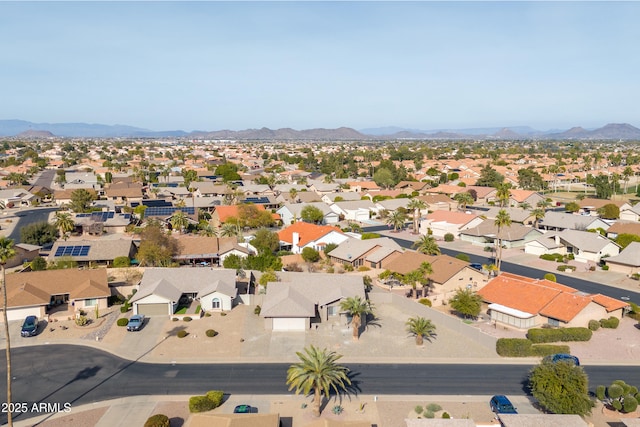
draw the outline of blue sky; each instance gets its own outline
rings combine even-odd
[[[358,129],[387,126],[427,129],[484,127],[528,125],[541,130],[602,126],[610,122],[640,124],[640,2],[147,2],[0,2],[0,119],[19,119],[37,122],[78,122],[131,125],[156,130],[205,130],[290,127],[296,129],[350,127]]]

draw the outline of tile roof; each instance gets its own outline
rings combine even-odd
[[[624,234],[632,234],[640,236],[640,222],[636,221],[617,221],[607,229],[607,233]]]
[[[198,297],[204,296],[216,290],[221,293],[233,297],[237,295],[236,282],[236,271],[232,269],[193,268],[187,270],[180,268],[146,268],[143,275],[138,291],[130,301],[134,302],[152,294],[161,296],[171,301],[177,301],[182,293],[196,293]]]
[[[381,237],[381,238],[362,240],[354,238],[350,238],[331,251],[329,256],[347,261],[352,261],[359,258],[368,252],[378,248],[390,248],[396,251],[402,251],[402,247],[392,239],[387,237]]]
[[[620,264],[637,267],[640,266],[640,242],[631,242],[628,246],[621,251],[619,255],[610,257],[604,259],[605,263],[609,263]]]
[[[213,237],[173,234],[179,244],[179,254],[173,258],[181,259],[198,258],[221,255],[234,249],[248,254],[248,250],[237,243],[237,237]]]
[[[278,232],[278,234],[280,241],[288,243],[293,243],[293,233],[295,232],[299,234],[299,246],[303,247],[311,242],[315,241],[332,232],[336,232],[342,234],[344,234],[338,227],[318,225],[299,221]]]
[[[447,211],[433,211],[426,216],[426,219],[436,222],[446,222],[452,224],[457,224],[461,226],[466,224],[479,216],[472,214],[468,214],[463,212]]]

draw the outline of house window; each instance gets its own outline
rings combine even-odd
[[[86,299],[85,302],[85,307],[97,306],[96,305],[98,304],[98,300],[96,299]]]
[[[559,327],[560,325],[560,324],[559,320],[551,318],[548,318],[548,324],[555,327]]]
[[[338,314],[338,306],[328,306],[327,309],[327,313],[329,316],[333,316]]]
[[[221,307],[221,302],[219,298],[214,298],[212,302],[212,308],[215,309],[220,309]]]

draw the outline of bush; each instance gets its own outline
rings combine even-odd
[[[544,275],[544,279],[549,281],[556,282],[557,282],[557,278],[556,278],[555,274],[551,273],[547,273]]]
[[[174,317],[173,316],[172,321],[174,321],[175,322],[179,320],[178,318]]]
[[[224,393],[223,391],[216,390],[212,390],[207,392],[205,396],[214,404],[214,408],[218,407],[223,403]]]
[[[564,272],[568,271],[571,272],[575,271],[575,267],[570,265],[559,265],[557,268],[558,271]]]
[[[130,261],[129,257],[125,256],[118,256],[120,257],[116,257],[113,261],[113,267],[116,268],[120,268],[129,267],[130,265]]]
[[[595,393],[597,399],[603,402],[606,396],[606,387],[603,385],[598,385]]]
[[[128,319],[126,318],[119,318],[117,321],[117,326],[122,326],[120,327],[127,326],[128,322]]]
[[[125,313],[129,311],[130,307],[130,305],[128,301],[125,301],[123,305],[120,308],[121,313]]]
[[[345,264],[344,267],[345,271],[349,271],[350,272],[354,271],[354,269],[353,265],[349,264]]]
[[[185,330],[181,330],[177,332],[176,336],[179,338],[183,338],[187,336],[188,334],[189,333]]]
[[[619,325],[619,319],[613,316],[607,319],[601,319],[599,323],[602,328],[616,329]]]
[[[588,328],[574,327],[572,328],[561,328],[557,329],[537,328],[532,328],[527,331],[527,338],[533,343],[546,343],[557,342],[580,341],[589,341],[592,336],[592,331]]]
[[[185,316],[184,318],[183,316],[183,321],[187,322],[191,322],[192,320],[193,319],[189,316]]]
[[[498,338],[496,345],[496,351],[500,356],[507,357],[526,357],[530,355],[531,351],[532,342],[528,339],[516,338]]]
[[[432,412],[436,412],[441,410],[442,408],[441,406],[435,403],[429,403],[426,407],[427,410]]]
[[[634,412],[637,408],[638,406],[638,402],[636,398],[632,395],[628,395],[624,397],[623,406],[623,412],[628,413]]]
[[[359,273],[360,272],[370,271],[370,268],[366,266],[360,266],[358,269]]]
[[[144,427],[170,427],[170,420],[167,415],[161,414],[156,414],[148,418],[144,425]]]
[[[605,271],[609,270],[609,266],[607,265],[603,265],[602,268],[603,271]]]
[[[261,311],[261,307],[260,305],[256,305],[256,307],[254,309],[254,314],[256,315],[260,315]]]
[[[450,415],[446,412],[443,412],[442,417],[444,419],[450,419]]]
[[[423,415],[426,417],[424,418],[431,419],[435,417],[435,416],[434,412],[426,410]]]
[[[547,356],[559,353],[563,353],[568,354],[570,353],[570,347],[567,345],[538,344],[537,344],[531,346],[531,352],[530,356],[544,357]]]
[[[415,406],[414,410],[417,414],[421,414],[423,411],[423,407],[420,405],[416,405],[418,406]]]
[[[590,320],[588,324],[588,328],[592,331],[597,331],[600,327],[600,321],[596,320]]]
[[[207,337],[214,337],[219,334],[218,333],[218,332],[212,329],[208,329],[205,333]]]
[[[562,262],[564,258],[564,256],[560,254],[543,254],[539,256],[539,258],[545,260],[558,262]]]
[[[418,302],[428,307],[432,307],[432,301],[427,298],[420,298]]]
[[[89,323],[89,319],[85,315],[81,315],[75,319],[75,323],[79,326],[84,326],[88,324]]]
[[[192,413],[197,413],[202,412],[209,411],[215,408],[214,403],[206,396],[192,396],[189,400],[189,411]]]
[[[455,238],[455,236],[451,233],[446,233],[444,236],[444,241],[447,242],[453,242]]]

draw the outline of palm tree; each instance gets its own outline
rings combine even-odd
[[[418,252],[429,255],[440,255],[441,251],[434,237],[430,235],[424,235],[412,245]]]
[[[417,234],[419,226],[419,219],[421,214],[421,210],[428,208],[425,202],[421,200],[417,199],[411,199],[406,208],[413,211],[413,232]]]
[[[626,166],[622,173],[624,182],[625,183],[624,188],[624,193],[626,194],[628,186],[628,182],[629,182],[631,176],[634,175],[633,169],[629,166]]]
[[[314,393],[313,410],[313,415],[319,418],[322,394],[328,398],[331,388],[338,394],[340,389],[345,390],[348,385],[351,385],[351,381],[348,376],[349,369],[336,363],[342,356],[332,351],[328,351],[326,348],[322,350],[311,345],[310,347],[304,349],[304,353],[300,352],[295,352],[300,361],[290,366],[287,371],[287,379],[286,383],[289,387],[290,392],[295,388],[296,394],[302,393],[309,394],[312,389]]]
[[[422,346],[425,338],[428,340],[436,336],[435,332],[436,328],[434,324],[428,319],[419,316],[415,316],[408,319],[406,323],[407,331],[410,335],[415,336],[415,341],[417,346]]]
[[[362,324],[362,317],[373,313],[373,306],[369,301],[361,299],[359,296],[354,297],[348,297],[340,302],[340,309],[352,317],[351,324],[353,331],[353,338],[355,341],[359,339],[360,328]]]
[[[11,387],[12,376],[11,369],[11,350],[9,329],[7,312],[8,304],[7,298],[6,275],[5,264],[6,266],[7,261],[16,255],[16,251],[13,247],[14,241],[3,236],[4,237],[0,237],[0,268],[2,269],[3,307],[2,305],[3,319],[5,328],[6,350],[7,385],[7,406],[11,407],[12,398]],[[8,426],[13,426],[11,411],[7,411],[8,421]]]
[[[496,193],[496,197],[499,201],[500,207],[505,207],[508,205],[509,199],[511,195],[510,194],[511,184],[507,183],[503,183],[498,186],[497,189]]]
[[[184,229],[188,227],[189,223],[189,220],[186,214],[182,211],[175,211],[170,221],[172,227],[182,233]]]
[[[402,282],[412,287],[413,293],[414,298],[417,298],[417,284],[420,283],[422,284],[424,280],[424,274],[418,269],[409,272],[405,274],[402,278]]]
[[[545,217],[546,211],[541,208],[537,208],[533,210],[532,209],[531,213],[534,217],[535,221],[534,222],[534,228],[538,229],[539,221]]]
[[[406,214],[403,212],[397,210],[391,213],[390,213],[386,221],[386,224],[393,227],[393,230],[396,232],[403,228],[406,220]]]
[[[429,277],[433,273],[433,269],[431,264],[430,263],[425,261],[420,264],[419,270],[423,275],[425,280],[421,282],[423,286],[423,297],[426,296],[425,289],[425,288],[431,284],[431,281]]]
[[[218,237],[218,231],[214,227],[207,223],[203,223],[203,224],[199,226],[199,229],[198,234],[203,236],[210,237]]]
[[[230,223],[227,223],[223,224],[220,231],[220,235],[223,237],[228,237],[239,236],[239,229],[238,225]]]
[[[296,203],[296,200],[298,192],[297,189],[292,187],[289,191],[289,195],[292,203]]]
[[[546,199],[541,199],[543,200],[538,201],[536,205],[539,208],[541,208],[545,210],[552,205],[550,201]]]
[[[457,194],[454,197],[454,201],[455,199],[458,203],[460,209],[464,210],[466,209],[468,205],[472,205],[475,201],[473,197],[469,192],[465,191]]]
[[[69,213],[59,211],[55,213],[54,226],[60,230],[60,236],[63,237],[69,232],[73,231],[75,227],[74,222]]]
[[[494,223],[494,225],[498,228],[496,240],[498,245],[496,253],[496,266],[498,271],[500,271],[501,264],[502,248],[502,231],[504,227],[510,227],[512,222],[512,221],[508,213],[503,209],[501,209],[496,216]]]

